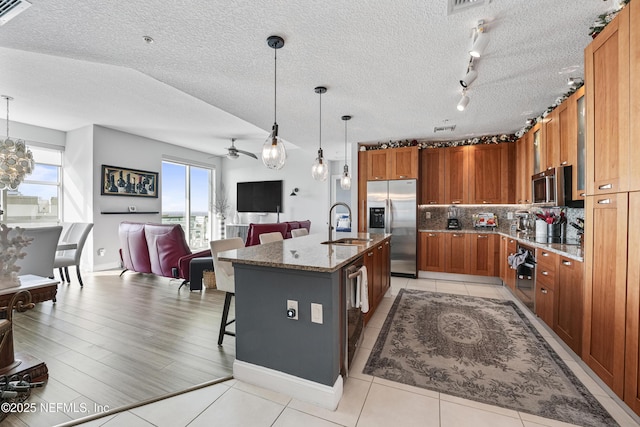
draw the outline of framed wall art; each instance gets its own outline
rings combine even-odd
[[[126,168],[106,165],[102,165],[101,191],[101,195],[132,196],[158,198],[158,172],[153,172]]]

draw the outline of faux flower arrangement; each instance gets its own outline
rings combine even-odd
[[[19,286],[20,282],[18,276],[19,267],[15,265],[16,261],[25,257],[26,253],[21,250],[30,244],[33,239],[22,235],[24,230],[18,227],[15,228],[15,232],[11,238],[9,238],[9,233],[12,229],[8,227],[4,224],[0,224],[0,288],[6,288]]]
[[[558,212],[551,210],[539,211],[535,214],[537,218],[544,221],[548,224],[561,224],[566,223],[567,220],[565,214],[564,209],[562,209]]]

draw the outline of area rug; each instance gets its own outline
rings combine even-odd
[[[597,427],[618,425],[615,421],[565,364],[513,302],[490,299],[403,289],[399,293],[390,311],[364,370],[367,374],[464,398],[583,426]]]

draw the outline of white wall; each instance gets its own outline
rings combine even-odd
[[[243,155],[234,160],[223,159],[222,179],[229,194],[231,208],[228,222],[232,221],[236,206],[236,186],[238,182],[272,180],[283,180],[283,210],[279,217],[281,222],[292,220],[311,220],[311,233],[325,233],[327,229],[328,212],[330,205],[329,181],[323,182],[315,181],[311,175],[311,167],[316,154],[299,149],[287,151],[288,158],[282,170],[277,171],[266,168],[262,163],[261,159],[256,160]],[[267,223],[276,222],[276,214],[272,213],[261,216],[254,214],[240,213],[240,223],[259,222]],[[289,196],[294,188],[300,189],[296,196]]]
[[[65,146],[66,132],[31,125],[17,122],[10,120],[10,136],[13,138],[22,139],[26,141],[28,146],[30,142],[36,142],[64,147]],[[0,118],[0,129],[4,129],[0,134],[4,140],[6,125],[6,120]]]

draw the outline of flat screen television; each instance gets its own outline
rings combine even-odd
[[[237,182],[237,212],[259,212],[261,213],[282,212],[282,179],[275,181],[243,182]]]

